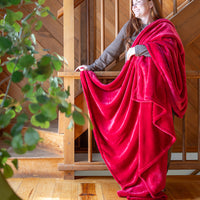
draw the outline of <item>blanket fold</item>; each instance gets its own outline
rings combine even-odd
[[[150,53],[151,57],[138,57],[134,56],[125,63],[118,77],[109,84],[104,84],[100,82],[93,71],[85,71],[81,72],[81,80],[90,115],[94,128],[94,136],[101,155],[113,176],[121,186],[122,190],[118,192],[119,196],[129,199],[166,199],[166,195],[161,191],[165,188],[165,184],[167,171],[167,157],[168,151],[176,139],[173,123],[172,110],[179,117],[183,116],[187,107],[187,98],[186,79],[184,57],[184,50],[180,39],[173,24],[169,20],[163,19],[159,19],[147,26],[138,36],[132,46],[139,44],[145,45]]]

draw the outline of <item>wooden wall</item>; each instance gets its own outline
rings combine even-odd
[[[100,41],[100,29],[101,25],[100,8],[100,0],[90,0],[91,3],[90,8],[91,11],[90,16],[90,21],[91,25],[90,32],[91,39],[90,46],[90,58],[88,62],[86,48],[87,50],[87,5],[86,1],[77,7],[75,9],[75,68],[81,64],[91,63],[100,56],[101,52]],[[63,18],[53,20],[50,16],[42,19],[44,26],[39,32],[35,32],[38,44],[37,49],[40,53],[38,57],[45,53],[41,49],[48,49],[48,53],[56,52],[61,55],[63,55]],[[188,148],[189,151],[194,151],[197,147],[198,114],[198,97],[197,93],[198,87],[197,80],[189,80],[188,85],[189,103],[188,110],[189,116],[187,120],[188,122],[187,130],[189,134],[187,138]],[[115,0],[106,0],[105,9],[105,48],[115,39],[114,4]],[[190,69],[195,70],[199,70],[200,64],[200,37],[196,37],[192,42],[185,47],[186,55],[186,67],[188,71]],[[128,21],[130,13],[128,0],[119,0],[119,30]],[[46,0],[45,6],[49,6],[52,12],[56,17],[58,9],[62,8],[63,4],[62,0]],[[21,87],[26,83],[21,82],[16,84],[12,84],[9,95],[14,97],[18,100],[22,98],[20,91]],[[182,146],[181,141],[182,136],[180,129],[182,122],[176,118],[175,120],[177,135],[177,142],[176,149],[180,150]],[[173,1],[163,1],[163,9],[165,18],[173,11],[173,6],[172,8]],[[33,6],[21,6],[20,9],[26,16],[30,11]],[[75,86],[76,90],[75,94],[78,95],[81,91],[80,82],[77,80]],[[10,75],[6,71],[0,74],[0,80],[2,80]],[[6,82],[0,86],[0,93],[5,92],[6,86]],[[185,0],[178,0],[178,5],[182,4]],[[119,70],[124,65],[122,60],[120,67],[116,68]],[[48,89],[48,84],[44,84],[44,88]]]

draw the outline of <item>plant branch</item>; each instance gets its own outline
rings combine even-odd
[[[0,86],[5,82],[11,78],[11,74],[10,76],[4,79],[0,82]]]
[[[6,99],[11,85],[13,73],[12,72],[11,77],[8,84],[4,98],[1,104],[1,106],[2,108],[4,104]],[[17,65],[17,64],[19,57],[17,57],[17,59],[15,61],[15,65],[13,71],[14,72]]]

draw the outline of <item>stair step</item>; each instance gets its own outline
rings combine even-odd
[[[37,129],[38,132],[40,136],[43,140],[43,141],[38,143],[38,147],[45,149],[47,149],[52,152],[57,152],[55,153],[63,154],[64,147],[63,143],[63,139],[64,135],[63,134],[59,134],[55,132],[51,132],[47,130],[41,130]]]
[[[50,177],[55,178],[59,177],[59,178],[63,177],[63,173],[58,171],[58,163],[63,162],[64,162],[63,155],[47,150],[49,149],[45,149],[38,147],[34,150],[21,155],[15,153],[12,149],[13,148],[9,148],[8,151],[10,153],[11,157],[9,160],[10,164],[12,159],[18,159],[18,170],[14,169],[14,177]]]

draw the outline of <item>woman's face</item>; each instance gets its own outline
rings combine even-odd
[[[146,0],[133,0],[132,12],[133,11],[135,15],[135,17],[142,19],[146,17],[149,17],[151,15],[152,1]]]

